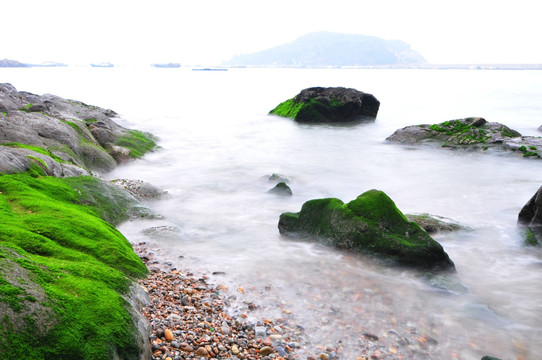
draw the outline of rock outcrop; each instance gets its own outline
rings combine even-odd
[[[31,156],[37,157],[47,162],[39,154],[48,156],[60,165],[42,167],[47,174],[56,176],[60,172],[66,176],[93,171],[110,171],[120,162],[139,157],[144,153],[156,147],[155,139],[150,134],[124,128],[114,122],[115,112],[95,106],[88,105],[79,101],[69,100],[53,95],[45,95],[41,96],[17,90],[11,84],[0,84],[0,124],[0,157],[5,160],[0,166],[3,173],[11,173],[23,169],[28,170],[32,164]],[[36,153],[28,156],[28,151]]]
[[[518,215],[518,225],[524,228],[525,241],[527,244],[534,245],[542,243],[542,186],[537,191],[523,207]]]
[[[396,206],[392,200],[382,191],[371,190],[366,192],[347,204],[336,198],[317,199],[306,202],[298,213],[285,213],[281,214],[278,226],[281,234],[299,234],[314,238],[325,244],[341,249],[373,254],[387,261],[392,261],[398,264],[418,268],[434,270],[454,270],[454,265],[440,244],[434,240],[417,224],[409,221]]]
[[[125,237],[114,226],[130,218],[157,218],[161,217],[141,204],[135,197],[147,198],[164,193],[150,185],[135,181],[129,182],[136,187],[130,192],[112,183],[88,175],[93,171],[110,171],[117,163],[138,157],[156,146],[152,135],[118,126],[113,120],[115,112],[50,95],[40,96],[25,92],[18,92],[11,84],[0,84],[0,315],[0,359],[23,358],[41,359],[50,358],[80,359],[84,358],[133,360],[150,359],[149,327],[140,310],[149,298],[135,280],[146,276],[148,271]]]
[[[377,115],[380,103],[373,95],[349,88],[335,87],[328,88],[318,87],[313,87],[301,91],[298,95],[293,98],[283,102],[273,109],[269,114],[292,118],[296,121],[304,123],[337,123],[364,120],[374,120]]]
[[[453,120],[431,125],[427,124],[408,126],[396,131],[386,139],[388,142],[412,145],[430,145],[455,149],[486,151],[510,152],[514,152],[525,157],[539,159],[542,146],[542,137],[524,136],[518,132],[502,124],[494,122],[488,122],[484,119],[479,117],[470,117],[468,118]]]

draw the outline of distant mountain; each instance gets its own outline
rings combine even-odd
[[[28,67],[28,65],[15,60],[5,59],[0,59],[0,67]]]
[[[317,32],[305,35],[292,42],[269,49],[254,53],[235,56],[230,61],[225,61],[223,65],[240,66],[277,66],[296,67],[313,66],[317,67],[324,66],[360,66],[406,64],[423,64],[427,61],[418,53],[410,48],[408,44],[399,40],[385,40],[377,37],[351,34],[343,34],[327,32]]]

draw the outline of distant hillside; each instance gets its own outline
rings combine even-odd
[[[290,43],[284,44],[264,51],[236,56],[228,61],[224,62],[224,65],[241,66],[285,66],[289,67],[318,66],[358,66],[404,64],[419,64],[426,63],[426,60],[406,43],[399,40],[386,40],[370,36],[324,32],[318,32],[305,35]]]
[[[29,66],[25,64],[17,61],[16,60],[4,59],[0,59],[0,67],[27,67]]]

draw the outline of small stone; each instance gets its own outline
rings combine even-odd
[[[194,351],[193,347],[188,344],[189,343],[184,342],[180,344],[179,348],[184,352],[190,352]]]
[[[203,347],[200,347],[196,350],[195,355],[198,356],[203,356],[205,357],[209,355],[208,351]]]
[[[237,346],[238,345],[233,345],[231,348],[232,352],[234,355],[238,355],[240,352],[240,351]]]
[[[260,354],[261,356],[265,356],[270,355],[274,351],[272,347],[268,346],[265,346],[260,349]]]
[[[173,339],[173,334],[171,330],[170,329],[166,329],[164,332],[165,337],[167,341],[171,342]]]

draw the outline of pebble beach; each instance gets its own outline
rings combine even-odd
[[[353,358],[350,353],[345,355],[342,351],[343,341],[339,341],[333,344],[316,344],[310,341],[310,330],[295,321],[295,316],[287,309],[282,310],[283,317],[268,318],[253,316],[261,306],[255,302],[243,301],[246,290],[242,288],[229,289],[224,285],[210,283],[209,276],[193,273],[173,267],[171,263],[160,261],[159,257],[147,243],[133,244],[136,252],[145,263],[150,271],[149,277],[139,282],[150,295],[150,304],[142,310],[152,328],[150,339],[153,360],[220,359],[265,359],[286,360],[301,359],[305,360],[348,359],[362,360],[375,359],[391,360],[396,359],[432,359],[430,349],[438,344],[435,339],[419,333],[417,329],[409,328],[404,332],[390,328],[384,335],[365,332],[353,332],[352,338],[344,339],[344,342],[356,342],[360,353]],[[233,310],[232,303],[244,305]],[[353,318],[353,324],[364,320]]]

